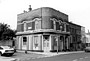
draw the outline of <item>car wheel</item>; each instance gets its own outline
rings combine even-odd
[[[2,56],[3,55],[0,51],[0,55]]]

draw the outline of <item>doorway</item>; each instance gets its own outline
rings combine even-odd
[[[50,42],[49,44],[50,39],[50,35],[43,35],[43,39],[44,43],[43,41],[44,52],[49,52],[50,50],[50,44],[49,46]]]
[[[22,44],[22,50],[26,50],[27,48],[27,37],[23,37]]]

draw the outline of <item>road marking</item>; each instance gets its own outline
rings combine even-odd
[[[82,59],[84,58],[79,58]]]
[[[30,59],[37,59],[33,57],[33,58]]]
[[[44,58],[42,57],[36,57],[39,58]]]
[[[76,60],[72,60],[74,61],[78,61],[78,59],[74,59]]]
[[[89,57],[84,57],[87,58]]]

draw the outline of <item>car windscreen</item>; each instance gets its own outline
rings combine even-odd
[[[3,46],[3,48],[8,49],[11,47],[5,46]]]

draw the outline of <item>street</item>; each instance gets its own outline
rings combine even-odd
[[[47,57],[36,59],[26,60],[29,61],[90,61],[90,53],[87,53],[83,52],[85,53],[80,53],[68,54],[55,56],[51,57]]]
[[[0,61],[12,61],[16,59],[14,58],[4,56],[0,56]]]
[[[23,61],[29,60],[33,58],[42,57],[46,56],[45,55],[37,54],[33,53],[35,54],[31,53],[26,54],[23,52],[24,53],[20,52],[15,53],[13,56],[11,56],[7,57],[9,56],[0,56],[0,61],[9,61],[17,59]]]
[[[90,61],[90,53],[84,53],[86,52],[78,53],[65,54],[53,56],[47,56],[33,53],[28,53],[28,54],[17,52],[19,53],[16,53],[12,56],[10,57],[0,56],[0,61],[10,61],[16,59],[20,59],[22,61]]]

